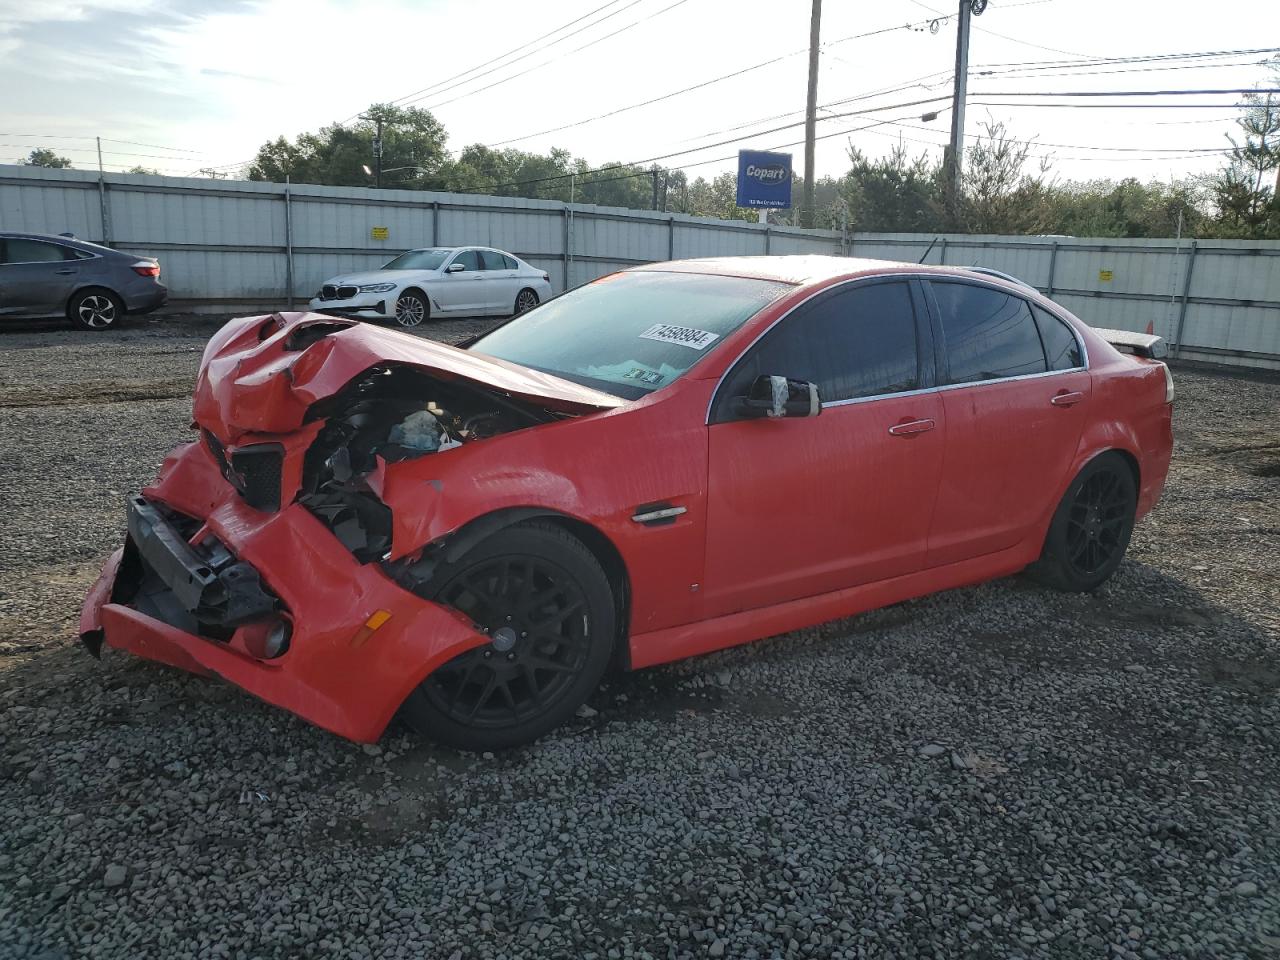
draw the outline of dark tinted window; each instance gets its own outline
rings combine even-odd
[[[485,270],[504,270],[508,269],[502,254],[494,251],[480,251],[481,259]]]
[[[478,251],[472,250],[467,250],[459,254],[452,263],[455,264],[462,264],[465,270],[481,270],[482,268]]]
[[[815,382],[823,403],[909,390],[919,387],[915,317],[908,284],[892,281],[857,287],[831,295],[809,307],[803,307],[775,327],[735,369],[722,399],[745,396],[755,377],[763,375],[778,375]]]
[[[1083,360],[1078,341],[1066,322],[1033,305],[1032,308],[1042,341],[1050,370],[1066,370],[1083,366]]]
[[[60,245],[40,241],[17,238],[10,238],[5,241],[6,251],[5,263],[14,263],[50,262],[73,258],[72,254]]]
[[[1046,372],[1045,356],[1029,304],[1025,299],[995,289],[967,283],[933,281],[932,286],[940,312],[949,368],[949,383],[962,383]]]
[[[515,270],[519,268],[519,265],[513,257],[504,254],[503,257],[506,269]]]

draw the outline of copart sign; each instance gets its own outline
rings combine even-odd
[[[755,208],[791,208],[792,154],[743,150],[739,154],[737,189],[737,206]]]

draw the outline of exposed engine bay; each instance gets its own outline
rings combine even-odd
[[[443,380],[407,366],[386,365],[371,368],[341,392],[312,406],[307,420],[326,420],[305,456],[299,502],[321,519],[360,561],[366,563],[384,558],[391,545],[391,512],[371,487],[368,478],[382,466],[449,450],[506,433],[554,421],[565,416],[462,381]]]

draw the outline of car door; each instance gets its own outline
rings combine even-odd
[[[45,315],[62,313],[75,286],[80,261],[72,250],[55,243],[40,240],[11,237],[0,241],[0,313],[14,315]]]
[[[514,312],[514,305],[520,282],[515,269],[508,266],[507,260],[501,252],[493,250],[481,250],[480,254],[485,276],[486,296],[490,312],[497,315],[508,315]]]
[[[714,617],[910,573],[924,567],[929,526],[942,460],[945,426],[941,398],[929,388],[935,375],[930,331],[921,286],[911,280],[874,280],[836,287],[806,302],[768,331],[727,374],[713,397],[709,429],[708,534],[703,589],[705,617]],[[733,404],[759,375],[779,375],[816,383],[822,403],[820,415],[806,418],[740,419]]]
[[[1035,532],[1057,495],[1076,453],[1092,390],[1081,341],[1068,323],[1002,287],[958,280],[932,280],[930,288],[942,365],[942,395],[947,425],[943,471],[929,544],[928,566],[939,566],[1011,548]]]
[[[434,286],[433,299],[447,312],[456,314],[479,315],[488,312],[485,275],[478,250],[464,248],[456,253]],[[459,265],[463,268],[449,273],[449,266]]]

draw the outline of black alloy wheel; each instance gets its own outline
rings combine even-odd
[[[491,639],[486,645],[464,652],[435,670],[409,697],[403,712],[410,725],[423,734],[452,746],[473,750],[498,749],[529,742],[568,719],[596,687],[611,657],[614,631],[613,596],[600,564],[582,543],[555,525],[529,522],[504,529],[483,542],[447,570],[439,570],[430,599],[460,611]]]
[[[1040,560],[1028,571],[1042,582],[1061,590],[1086,592],[1094,589],[1110,578],[1121,562],[1129,544],[1135,520],[1137,501],[1136,483],[1131,468],[1121,455],[1109,451],[1089,462],[1069,487],[1054,515]]]

